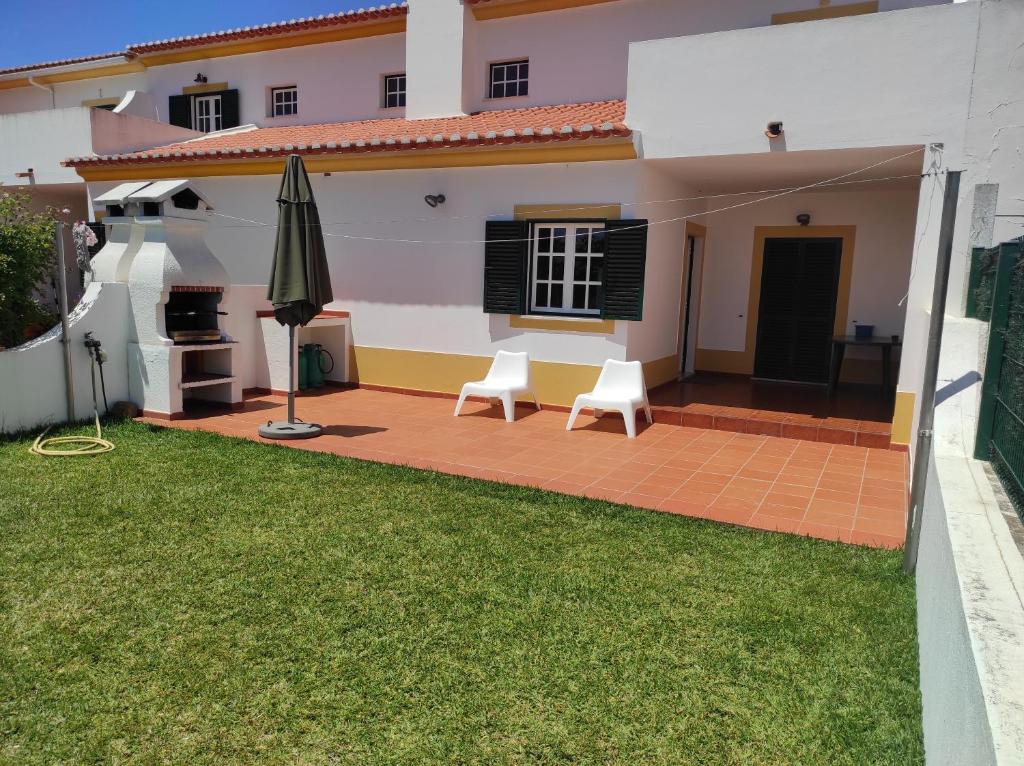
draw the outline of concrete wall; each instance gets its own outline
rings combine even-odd
[[[546,104],[625,98],[627,90],[627,59],[630,42],[770,25],[773,13],[818,8],[817,0],[758,0],[718,0],[700,3],[675,0],[623,0],[613,2],[553,12],[539,13],[476,22],[476,48],[466,51],[468,110],[497,109]],[[487,97],[489,63],[522,58],[530,59],[530,92],[529,96],[492,100]],[[711,71],[702,65],[692,69],[671,60],[649,82],[665,102],[678,101],[693,88],[695,79],[707,80]],[[882,10],[935,3],[928,0],[893,0],[881,3]],[[670,85],[677,77],[685,81],[684,87],[676,89]]]
[[[44,335],[26,344],[0,353],[0,433],[8,433],[64,421],[67,417],[61,332],[59,325]],[[109,404],[128,398],[127,352],[129,327],[128,292],[126,285],[94,283],[90,285],[78,306],[70,316],[70,330],[76,419],[90,419],[92,412],[92,392],[90,378],[90,361],[83,344],[85,332],[93,330],[109,356],[104,373]]]
[[[641,133],[644,158],[760,153],[773,150],[763,132],[770,119],[785,122],[785,144],[773,147],[790,151],[922,144],[961,135],[970,92],[974,42],[970,32],[977,23],[979,3],[974,2],[798,24],[674,38],[635,44],[630,47],[627,123]],[[742,98],[722,98],[722,93],[743,93]]]
[[[934,449],[925,504],[917,572],[917,593],[924,736],[928,764],[965,766],[1024,763],[1024,582],[1024,558],[1015,544],[983,463],[972,459],[981,389],[979,368],[989,336],[986,323],[947,316],[939,374]],[[1020,527],[1015,517],[1009,522]]]

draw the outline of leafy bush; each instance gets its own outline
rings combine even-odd
[[[23,192],[0,193],[0,347],[18,346],[25,338],[26,330],[34,326],[53,321],[53,314],[41,305],[36,294],[36,288],[55,272],[56,261],[53,244],[53,228],[59,214],[57,210],[49,208],[42,212],[31,211],[29,195]]]

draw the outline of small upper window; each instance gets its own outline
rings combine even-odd
[[[489,93],[489,98],[502,98],[528,95],[529,60],[490,64]]]
[[[406,103],[406,74],[400,74],[388,75],[384,77],[384,84],[383,107],[388,108],[405,107]]]
[[[277,117],[296,115],[298,99],[296,86],[290,86],[286,87],[271,88],[271,94],[272,116]]]

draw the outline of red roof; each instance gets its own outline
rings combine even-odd
[[[106,59],[118,58],[131,56],[130,51],[118,51],[106,53],[65,59],[29,65],[24,65],[10,68],[0,69],[0,75],[4,75],[35,70],[65,66]]]
[[[71,167],[105,164],[132,164],[162,162],[206,161],[214,158],[245,159],[285,156],[294,153],[310,155],[396,151],[416,149],[467,148],[479,146],[590,139],[628,136],[632,133],[624,123],[625,101],[614,101],[522,108],[435,119],[380,119],[341,123],[265,128],[217,134],[137,152],[125,154],[69,158],[64,164]]]
[[[116,57],[129,57],[140,54],[182,49],[233,41],[275,36],[384,20],[392,18],[404,18],[408,13],[407,2],[401,2],[338,13],[292,19],[284,21],[208,33],[173,38],[130,45],[123,51],[87,56],[0,69],[0,76],[15,73],[56,67]]]
[[[301,18],[255,26],[129,45],[127,50],[140,54],[199,46],[224,42],[285,34],[393,18],[405,17],[408,12],[407,2],[403,2],[332,14]]]

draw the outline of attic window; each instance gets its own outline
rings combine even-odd
[[[186,188],[170,196],[171,200],[177,208],[187,210],[197,210],[199,205],[200,198],[192,189]]]
[[[158,202],[148,201],[144,201],[142,204],[142,216],[160,216],[160,206]]]

